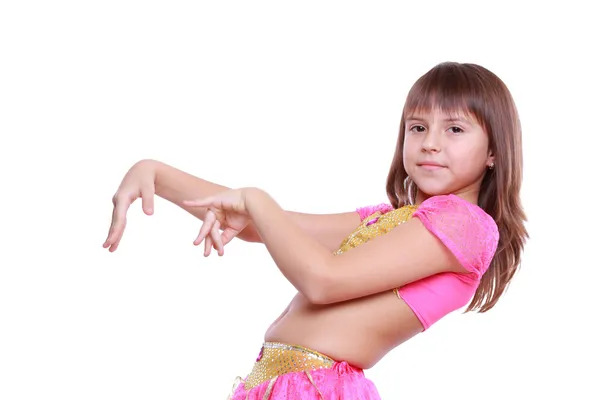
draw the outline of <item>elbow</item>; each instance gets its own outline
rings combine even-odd
[[[308,302],[314,305],[323,305],[330,304],[331,302],[328,297],[326,293],[319,291],[315,289],[311,289],[309,290],[305,290],[304,295]]]
[[[327,305],[335,302],[332,282],[332,279],[321,270],[313,275],[309,280],[308,278],[305,286],[302,291],[304,296],[311,304],[318,305]]]

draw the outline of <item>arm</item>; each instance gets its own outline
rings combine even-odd
[[[146,164],[154,171],[156,195],[182,208],[199,219],[204,220],[207,209],[203,207],[188,207],[183,204],[184,200],[207,197],[229,189],[229,188],[202,179],[155,160],[145,160],[140,162]],[[312,237],[331,252],[335,251],[346,236],[352,232],[360,222],[359,213],[353,212],[317,215],[287,211],[287,213],[291,221],[295,223],[308,235]],[[238,237],[246,242],[263,242],[252,222]]]
[[[323,246],[300,229],[269,195],[258,189],[249,189],[246,201],[247,210],[254,222],[257,230],[278,267],[287,279],[310,301],[317,304],[324,304],[344,301],[386,291],[435,274],[445,272],[468,273],[449,249],[423,225],[419,219],[414,218],[385,235],[374,239],[341,255],[334,255]]]

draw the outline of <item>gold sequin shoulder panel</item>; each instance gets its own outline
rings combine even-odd
[[[419,206],[413,205],[407,205],[383,214],[379,211],[372,214],[362,220],[360,225],[347,237],[344,240],[335,254],[338,255],[367,242],[376,237],[381,236],[391,231],[399,225],[408,221]]]

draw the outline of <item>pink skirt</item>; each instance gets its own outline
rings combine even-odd
[[[234,400],[371,400],[381,400],[374,383],[366,378],[362,369],[349,365],[346,361],[339,362],[310,349],[278,343],[266,342],[263,347],[252,371],[245,379],[238,378],[229,399]]]

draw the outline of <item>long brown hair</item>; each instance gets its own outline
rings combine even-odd
[[[402,115],[396,150],[388,176],[386,188],[389,200],[395,208],[413,203],[417,189],[415,184],[408,176],[403,164],[403,153],[406,116],[416,111],[427,111],[439,107],[441,111],[451,113],[463,111],[473,116],[489,135],[490,149],[495,157],[493,169],[486,172],[479,191],[478,205],[494,219],[499,229],[499,241],[497,250],[487,271],[483,276],[472,300],[465,312],[472,311],[486,312],[494,306],[505,291],[520,265],[522,251],[528,234],[524,225],[526,218],[520,199],[523,163],[522,154],[521,124],[513,98],[503,81],[490,71],[478,65],[447,62],[437,65],[417,80],[409,92]]]

